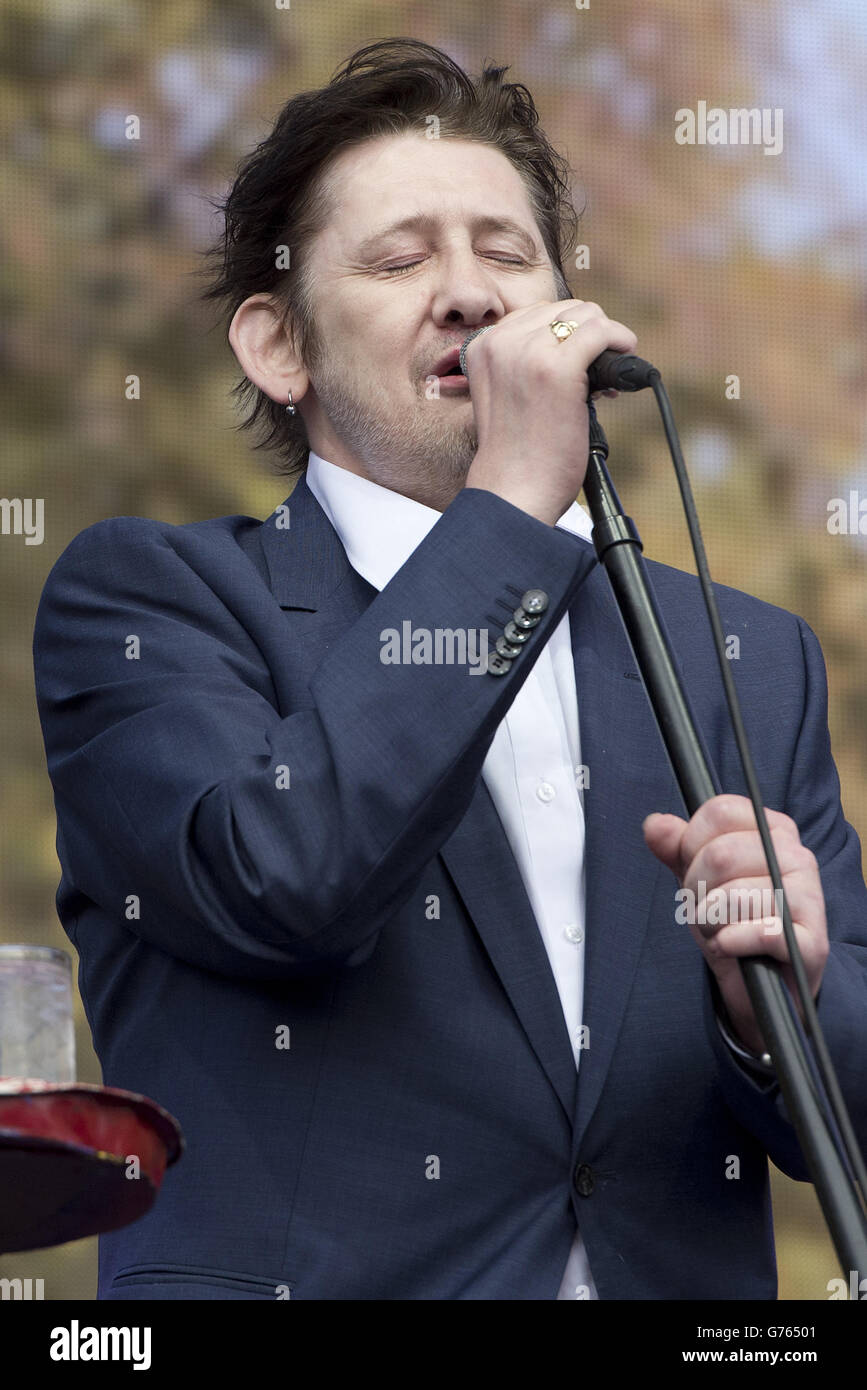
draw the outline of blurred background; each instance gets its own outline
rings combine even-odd
[[[251,452],[228,395],[239,374],[222,325],[200,302],[202,253],[218,229],[208,199],[224,194],[240,158],[264,137],[290,94],[325,82],[350,51],[375,39],[404,34],[438,45],[472,72],[487,58],[511,65],[510,78],[530,86],[549,135],[572,164],[583,252],[569,263],[574,296],[598,301],[638,333],[640,351],[660,367],[672,398],[699,507],[713,577],[802,615],[820,638],[829,672],[831,732],[846,815],[863,840],[867,831],[867,460],[865,425],[867,282],[867,10],[859,0],[827,0],[819,7],[749,0],[694,5],[693,0],[473,0],[319,3],[271,0],[0,0],[0,392],[2,497],[44,499],[44,539],[28,546],[23,535],[0,534],[3,795],[0,804],[0,941],[70,946],[56,918],[55,816],[34,699],[31,646],[34,612],[47,573],[63,548],[85,525],[121,513],[185,522],[236,512],[265,518],[290,490],[273,457]],[[618,488],[651,557],[695,572],[678,494],[650,394],[600,403]],[[812,1187],[773,1173],[781,1298],[827,1299],[826,1282],[839,1273]],[[677,143],[675,112],[710,107],[782,110],[782,147]],[[0,1276],[44,1277],[46,1298],[94,1298],[96,1239],[0,1259]],[[79,999],[77,1006],[78,1076],[102,1081]],[[854,512],[843,535],[829,530],[829,505],[864,500],[863,536]],[[125,399],[128,375],[141,377],[141,399]],[[126,139],[125,121],[140,117],[140,139]]]

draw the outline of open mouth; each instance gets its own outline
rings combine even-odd
[[[447,370],[438,376],[438,392],[443,395],[469,395],[469,384],[467,378],[460,373],[460,368],[456,366]]]
[[[459,348],[455,346],[446,352],[439,360],[431,370],[431,375],[435,377],[439,384],[439,390],[446,394],[468,394],[468,382],[466,377],[462,374],[459,359]]]

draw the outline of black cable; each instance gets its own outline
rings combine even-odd
[[[857,1177],[862,1207],[867,1199],[867,1173],[820,1025],[793,926],[775,852],[766,819],[760,790],[742,718],[737,692],[725,652],[725,640],[713,590],[697,513],[667,392],[657,368],[647,371],[647,380],[656,398],[678,482],[705,604],[710,622],[732,727],[773,886],[780,895],[774,902],[782,902],[783,930],[807,1032],[814,1045],[820,1075],[813,1078],[820,1083],[829,1131],[838,1151],[841,1137],[843,1145],[842,1159]],[[800,1021],[792,1004],[793,1019],[800,1030]],[[808,1047],[804,1047],[809,1063],[813,1062]]]

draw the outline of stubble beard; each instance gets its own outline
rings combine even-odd
[[[425,378],[415,377],[417,405],[397,410],[383,383],[371,373],[365,382],[361,382],[351,369],[324,352],[314,351],[310,368],[317,399],[335,433],[374,482],[442,511],[466,483],[467,474],[478,448],[474,418],[464,396],[457,400],[427,399]]]

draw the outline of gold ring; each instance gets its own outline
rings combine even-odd
[[[556,339],[560,342],[565,341],[579,325],[576,321],[563,321],[558,319],[552,322],[549,326]]]

